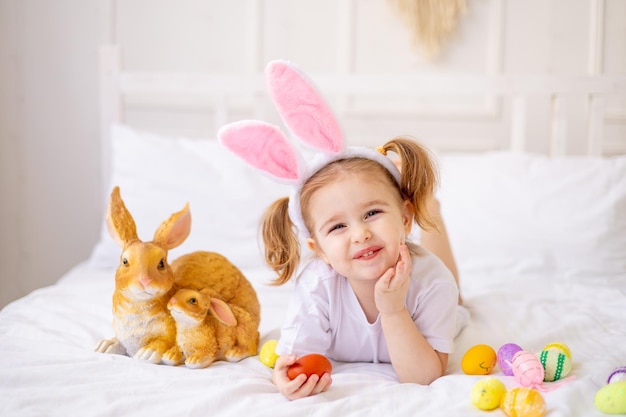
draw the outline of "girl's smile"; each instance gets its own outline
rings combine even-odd
[[[372,248],[367,248],[359,251],[354,255],[354,259],[360,259],[367,260],[371,259],[377,255],[380,251],[383,248],[377,247],[370,247]]]

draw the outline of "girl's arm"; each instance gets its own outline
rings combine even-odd
[[[437,226],[437,230],[422,230],[420,241],[420,245],[427,249],[440,258],[453,275],[460,290],[459,274],[457,265],[452,250],[445,223],[441,214],[440,203],[436,198],[432,198],[428,204],[428,209],[432,219]],[[459,292],[458,302],[462,305],[462,299]]]
[[[387,345],[392,365],[400,382],[411,382],[426,385],[443,375],[447,366],[448,355],[434,350],[415,325],[415,324],[405,307],[402,311],[381,314],[381,322]]]
[[[375,294],[376,305],[379,311],[383,330],[392,365],[400,382],[412,382],[422,384],[428,384],[444,374],[447,364],[448,354],[436,352],[417,328],[405,306],[405,299],[410,283],[410,274],[412,267],[412,260],[408,249],[404,244],[400,251],[400,259],[394,268],[390,268],[379,280],[376,285]]]
[[[327,290],[320,284],[320,280],[314,279],[328,271],[329,267],[320,260],[319,262],[312,262],[306,265],[295,285],[293,294],[281,332],[281,336],[277,348],[280,355],[276,362],[272,376],[272,380],[283,396],[290,400],[301,398],[318,394],[327,390],[333,382],[330,374],[324,374],[320,379],[317,375],[313,375],[307,379],[306,375],[299,375],[291,381],[287,375],[287,370],[296,360],[295,352],[300,355],[307,352],[326,353],[330,344],[330,336],[328,318],[328,307],[323,300],[328,300]]]

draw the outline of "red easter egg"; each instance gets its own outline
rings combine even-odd
[[[332,369],[332,363],[323,355],[314,353],[305,355],[299,358],[288,368],[287,373],[288,377],[292,380],[301,374],[305,374],[307,378],[316,373],[320,377],[325,373],[331,373]]]

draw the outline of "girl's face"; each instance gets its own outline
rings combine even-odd
[[[410,231],[412,223],[412,212],[410,203],[402,201],[395,187],[386,180],[382,180],[378,174],[345,174],[314,191],[310,198],[307,211],[310,215],[311,237],[308,241],[309,247],[328,264],[340,274],[352,280],[372,280],[380,278],[385,271],[396,264],[399,258],[399,248]]]

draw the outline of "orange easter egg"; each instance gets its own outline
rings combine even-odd
[[[290,379],[294,379],[301,374],[306,374],[307,378],[316,373],[320,377],[325,373],[331,373],[332,369],[332,364],[323,354],[311,354],[305,355],[297,359],[297,361],[290,366],[287,371],[287,374]]]
[[[546,412],[546,406],[545,401],[541,394],[536,389],[521,387],[514,388],[506,392],[503,397],[500,405],[505,414],[510,417],[542,417]]]
[[[491,346],[484,344],[478,344],[467,350],[462,359],[461,364],[461,368],[464,373],[470,375],[486,375],[491,373],[496,364],[497,356],[495,351]]]

